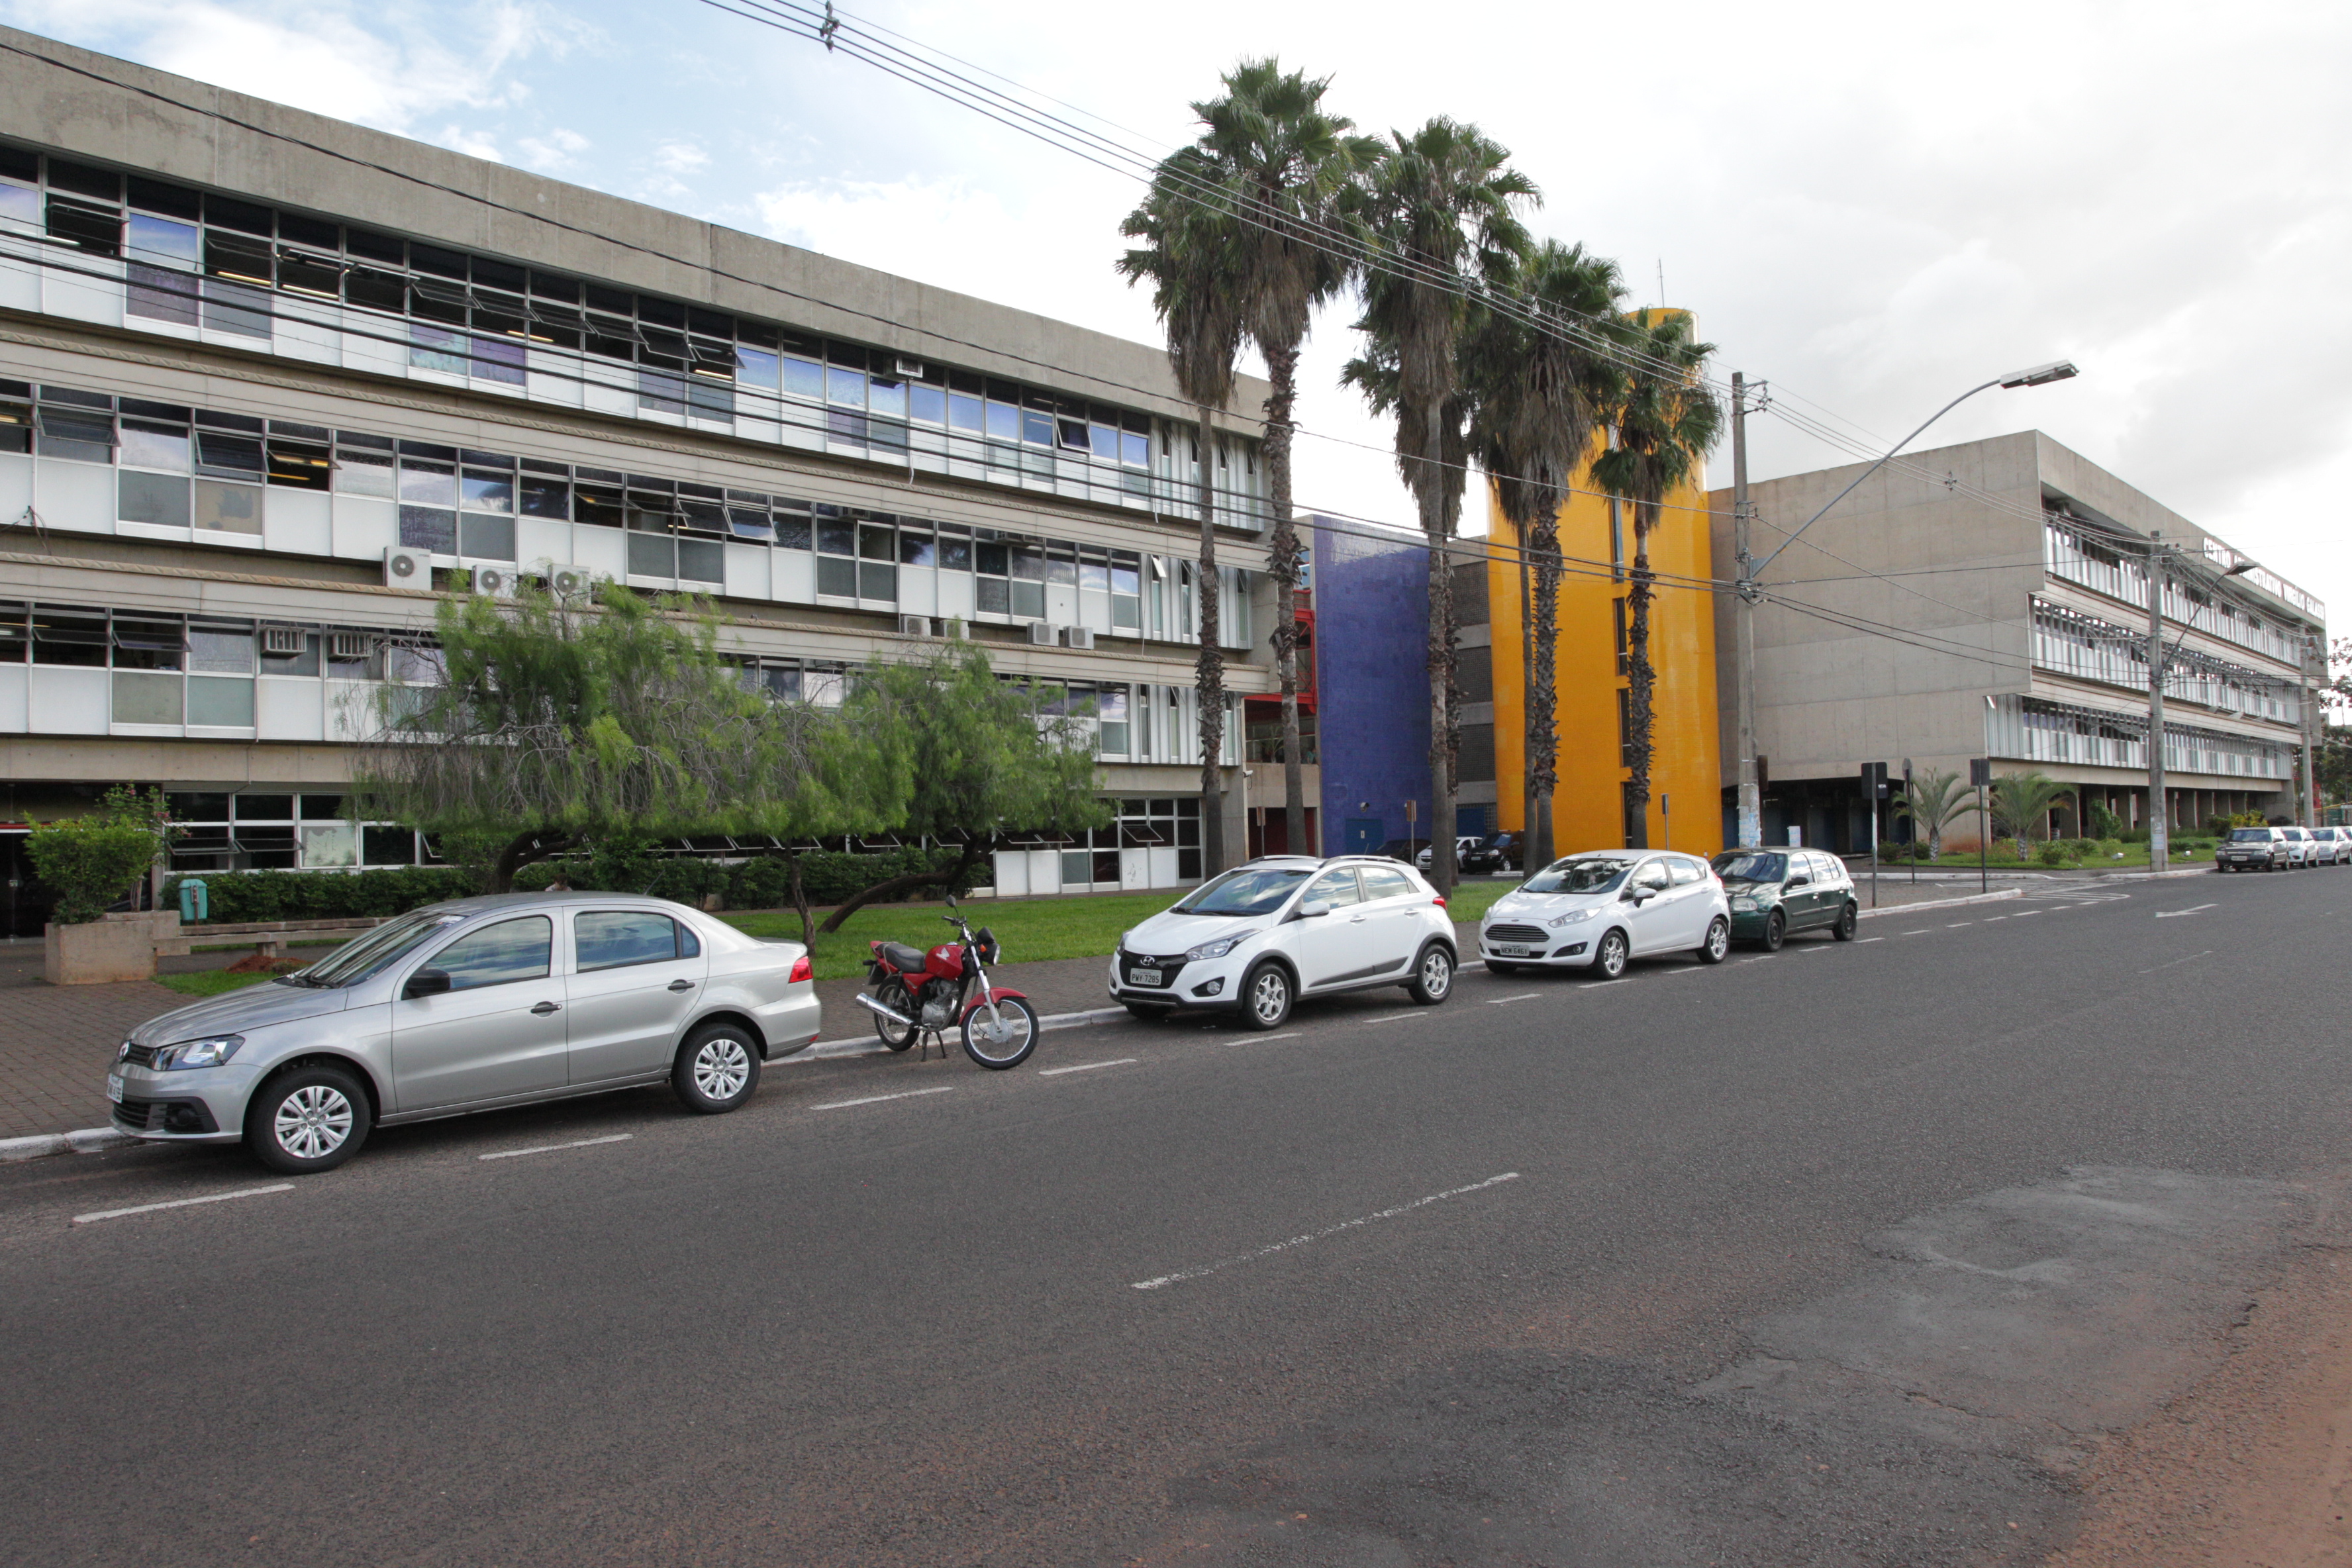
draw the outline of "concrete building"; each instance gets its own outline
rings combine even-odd
[[[1247,382],[1206,464],[1230,537],[1217,583],[1194,581],[1199,445],[1161,352],[527,174],[0,28],[0,815],[14,823],[69,813],[110,783],[163,785],[190,830],[175,858],[188,869],[404,864],[428,851],[399,827],[352,821],[341,798],[373,689],[433,678],[429,630],[444,593],[603,578],[713,597],[747,677],[786,699],[833,700],[849,668],[916,653],[952,631],[983,644],[1005,676],[1063,685],[1095,711],[1104,787],[1120,819],[1085,843],[1037,842],[998,859],[999,892],[1172,886],[1199,876],[1198,761],[1191,670],[1202,594],[1217,592],[1236,700],[1271,689],[1266,588],[1253,563],[1265,510],[1253,419],[1266,389]],[[1240,843],[1241,792],[1227,784],[1228,842]]]
[[[2039,769],[2135,826],[2147,826],[2148,547],[2158,538],[2186,557],[2164,597],[2165,637],[2179,647],[2166,686],[2167,808],[2176,829],[2247,808],[2290,814],[2305,648],[2325,647],[2325,605],[2263,568],[2223,576],[2244,559],[2227,543],[2040,433],[2030,431],[1909,455],[1874,475],[1805,531],[1764,575],[1769,597],[1755,612],[1758,752],[1766,759],[1765,840],[1778,844],[1797,828],[1807,843],[1846,851],[1864,846],[1869,829],[1856,775],[1865,761],[1966,772],[1969,758],[1990,756],[1996,773]],[[1753,485],[1755,554],[1764,556],[1863,471],[1860,463]],[[1735,610],[1727,595],[1715,600],[1722,689],[1723,811],[1729,823],[1737,769]],[[1729,491],[1710,497],[1716,576],[1734,576]],[[2071,809],[2060,811],[2059,831],[2076,827]]]

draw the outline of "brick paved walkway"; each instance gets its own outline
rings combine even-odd
[[[109,1110],[103,1093],[104,1074],[115,1049],[131,1027],[154,1016],[187,1004],[191,999],[150,982],[64,987],[51,986],[42,980],[40,947],[28,942],[0,952],[0,1139],[107,1126]]]

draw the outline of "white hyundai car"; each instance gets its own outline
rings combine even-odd
[[[1399,984],[1422,1005],[1440,1004],[1449,996],[1457,958],[1453,927],[1443,900],[1415,871],[1392,859],[1362,855],[1332,858],[1277,856],[1256,859],[1218,877],[1125,934],[1110,963],[1109,994],[1139,1018],[1159,1018],[1182,1008],[1236,1009],[1245,1026],[1263,1030],[1279,1027],[1298,998]]]
[[[1729,950],[1730,917],[1724,886],[1706,860],[1685,854],[1630,849],[1584,853],[1557,861],[1493,904],[1481,924],[1480,952],[1490,973],[1504,974],[1523,968],[1589,968],[1609,980],[1622,975],[1631,958],[1695,951],[1704,963],[1721,963]]]

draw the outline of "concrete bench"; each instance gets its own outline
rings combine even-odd
[[[257,955],[271,959],[282,958],[289,945],[297,942],[327,943],[350,941],[385,922],[382,916],[353,919],[181,924],[176,931],[155,940],[156,956],[184,956],[200,946],[217,947],[252,942]]]

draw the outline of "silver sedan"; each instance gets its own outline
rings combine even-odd
[[[121,1047],[107,1085],[116,1127],[155,1142],[244,1142],[265,1165],[291,1174],[330,1170],[355,1153],[373,1128],[667,1081],[691,1111],[730,1111],[749,1100],[764,1061],[804,1049],[818,1035],[821,1017],[807,952],[799,943],[759,942],[703,912],[653,898],[568,892],[477,898],[429,906],[393,920],[302,971],[163,1015],[139,1026]]]

